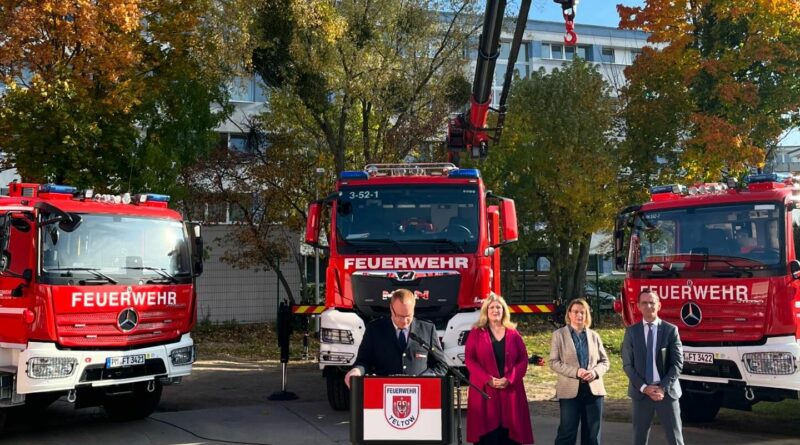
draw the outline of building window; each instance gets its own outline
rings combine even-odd
[[[604,63],[615,63],[615,60],[614,49],[612,48],[603,47],[601,53],[601,61]]]
[[[565,46],[560,44],[548,43],[543,43],[542,48],[542,59],[569,60],[573,60],[576,54],[582,59],[587,60],[587,46],[581,46],[576,47],[572,46]]]
[[[642,50],[640,49],[632,49],[631,52],[631,63],[632,63],[642,54]]]

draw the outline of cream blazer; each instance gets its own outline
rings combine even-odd
[[[556,387],[556,398],[561,399],[571,399],[577,396],[580,382],[576,375],[580,367],[575,346],[568,325],[553,332],[550,351],[549,366],[558,376]],[[589,383],[590,391],[597,396],[605,396],[606,392],[603,382],[603,375],[609,370],[609,362],[602,341],[596,332],[587,328],[586,332],[589,356],[588,361],[588,370],[594,371],[599,377]]]

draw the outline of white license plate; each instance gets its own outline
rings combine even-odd
[[[147,357],[145,354],[139,354],[137,355],[130,355],[124,356],[110,357],[106,358],[106,368],[112,368],[126,366],[144,365]]]
[[[692,363],[713,364],[714,358],[713,353],[686,352],[683,352],[684,361],[687,362]]]

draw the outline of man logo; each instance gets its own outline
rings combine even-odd
[[[415,277],[415,272],[413,271],[398,271],[396,274],[398,282],[399,281],[413,281]]]
[[[412,427],[417,421],[419,417],[420,393],[420,385],[384,385],[384,413],[386,421],[392,428],[405,430]]]
[[[128,308],[123,310],[119,313],[117,318],[118,326],[123,332],[129,332],[136,328],[138,324],[139,318],[137,311],[133,308]]]
[[[693,327],[699,325],[702,319],[702,312],[700,308],[697,304],[692,302],[688,302],[681,307],[681,319],[686,326]]]

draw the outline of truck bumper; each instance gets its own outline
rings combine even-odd
[[[357,357],[358,349],[365,331],[365,322],[356,314],[352,312],[343,312],[336,309],[329,309],[320,314],[320,341],[319,364],[321,371],[328,367],[342,367],[347,368],[352,367]]]
[[[768,338],[766,344],[751,346],[712,347],[696,347],[684,345],[684,367],[680,379],[688,381],[716,383],[716,384],[780,389],[800,392],[800,345],[793,336]],[[713,354],[713,363],[692,363],[686,358],[696,358],[703,354]]]
[[[17,365],[16,392],[22,394],[62,391],[66,391],[80,387],[100,387],[152,380],[156,378],[174,378],[190,375],[196,355],[193,341],[190,334],[184,334],[177,342],[163,345],[126,350],[77,350],[58,350],[54,343],[29,342],[25,350],[21,351]],[[33,364],[44,359],[54,359],[72,371],[62,377],[36,377],[37,371],[33,369]],[[124,364],[121,357],[132,357],[138,360],[144,359],[144,364]]]

